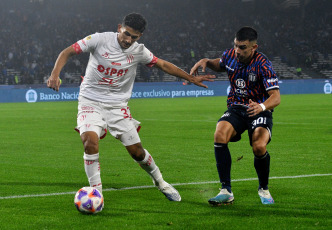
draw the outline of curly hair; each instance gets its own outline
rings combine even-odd
[[[147,23],[146,19],[141,15],[137,13],[131,13],[127,15],[126,15],[123,20],[122,24],[125,26],[127,26],[132,28],[135,30],[140,32],[141,34],[145,30]]]

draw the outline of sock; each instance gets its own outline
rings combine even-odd
[[[145,158],[141,161],[136,161],[141,167],[143,169],[148,173],[153,180],[155,185],[160,188],[164,187],[165,185],[162,175],[158,167],[155,163],[154,159],[152,157],[146,149],[144,149],[145,151]]]
[[[218,143],[214,143],[215,154],[216,164],[221,184],[223,189],[226,188],[231,194],[231,166],[232,162],[230,153],[227,144]]]
[[[270,166],[270,156],[268,152],[266,152],[263,156],[259,157],[255,156],[254,161],[254,166],[256,170],[258,176],[259,182],[259,189],[264,188],[262,189],[266,190],[268,189],[268,185]]]
[[[102,186],[100,174],[100,168],[99,157],[99,153],[93,154],[92,155],[84,153],[83,160],[84,158],[84,162],[85,170],[90,186],[93,187],[97,188],[101,193],[102,191]]]

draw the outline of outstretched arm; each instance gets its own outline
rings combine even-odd
[[[208,88],[205,84],[201,83],[204,81],[213,81],[213,78],[215,78],[215,76],[209,75],[205,75],[194,77],[191,75],[190,75],[184,71],[173,64],[167,61],[160,59],[158,59],[155,65],[157,67],[167,73],[172,75],[186,80],[196,85],[201,87]]]
[[[220,58],[212,59],[204,58],[197,62],[192,68],[190,72],[190,75],[194,75],[197,76],[198,74],[198,70],[201,66],[202,69],[202,72],[205,72],[206,67],[207,67],[216,72],[221,72],[222,70],[219,64]]]
[[[56,91],[58,91],[60,86],[60,81],[59,76],[62,69],[67,62],[70,57],[77,54],[75,50],[72,46],[69,46],[60,53],[57,59],[53,69],[51,75],[47,81],[47,86],[52,89]]]

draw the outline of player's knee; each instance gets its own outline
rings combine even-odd
[[[82,134],[82,136],[81,136],[84,147],[85,153],[90,154],[94,154],[99,152],[99,145],[98,143],[99,139],[97,135],[96,136],[96,137],[90,135],[86,135]]]
[[[139,148],[141,149],[138,149],[133,157],[136,161],[140,161],[144,160],[145,156],[145,152],[143,148]]]
[[[229,142],[229,138],[226,133],[222,130],[216,130],[214,134],[214,142],[217,143],[222,143],[227,144]]]
[[[266,144],[262,142],[256,142],[252,144],[253,153],[257,156],[263,156],[266,152]]]
[[[96,143],[92,141],[87,141],[85,142],[84,143],[84,148],[86,153],[88,154],[92,154],[97,153],[99,152],[98,143]]]
[[[132,145],[130,146],[126,146],[127,151],[128,151],[132,158],[136,161],[140,161],[144,160],[145,156],[145,151],[141,145],[141,144],[137,143],[139,144]]]

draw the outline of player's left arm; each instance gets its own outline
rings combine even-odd
[[[266,110],[271,110],[278,106],[280,103],[280,93],[279,89],[273,89],[268,91],[269,97],[267,100],[260,104],[249,99],[249,108],[247,111],[247,112],[249,116],[250,117],[254,116]]]
[[[196,85],[201,87],[208,88],[205,84],[201,83],[204,81],[208,81],[212,82],[215,77],[214,75],[205,75],[195,76],[190,75],[186,72],[175,65],[167,61],[163,60],[159,58],[156,63],[155,66],[165,72],[169,74],[186,80]]]

